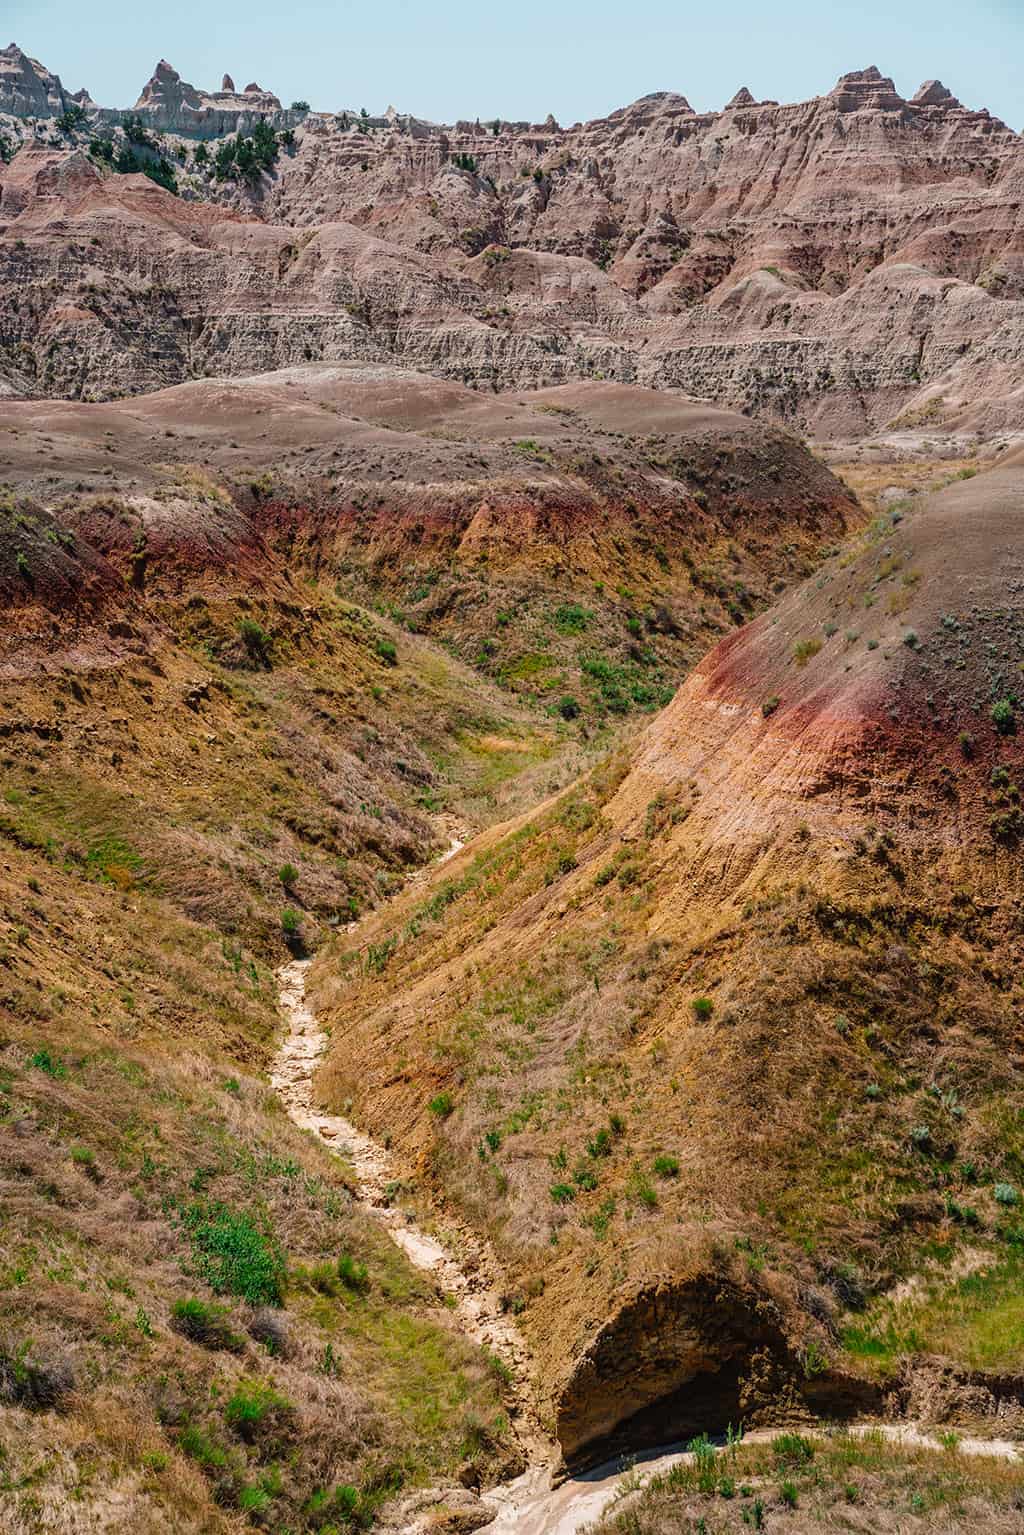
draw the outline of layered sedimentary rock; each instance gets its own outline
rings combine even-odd
[[[0,113],[9,113],[15,116],[45,118],[58,115],[64,111],[70,99],[59,78],[36,60],[28,57],[14,42],[0,51]]]
[[[942,83],[930,80],[908,101],[876,67],[845,75],[828,95],[791,105],[755,101],[744,88],[721,113],[696,113],[682,94],[658,92],[587,125],[461,124],[446,129],[389,111],[384,117],[280,113],[277,99],[262,91],[199,93],[162,63],[136,106],[140,117],[169,134],[205,136],[261,121],[298,123],[295,142],[267,174],[224,180],[193,162],[190,145],[166,139],[182,198],[143,189],[97,165],[93,186],[72,202],[53,202],[54,164],[27,147],[0,176],[0,340],[46,392],[100,394],[158,386],[204,372],[252,371],[307,359],[388,358],[492,387],[523,387],[597,375],[711,396],[723,404],[792,419],[822,434],[851,435],[890,424],[1012,430],[1020,425],[1024,322],[1024,156],[1020,136],[985,112],[965,109]],[[162,298],[143,302],[136,275],[146,271]],[[50,271],[55,244],[63,251],[56,288]],[[73,151],[46,146],[55,163]]]
[[[291,115],[283,111],[280,100],[254,83],[246,86],[244,92],[237,92],[229,75],[225,75],[221,90],[217,92],[201,92],[184,80],[166,60],[160,60],[132,110],[157,132],[216,137],[233,132],[247,132],[259,119],[283,126]]]

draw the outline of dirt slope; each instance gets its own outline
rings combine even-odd
[[[1017,966],[1020,954],[1019,670],[1024,654],[1024,476],[1014,460],[873,524],[857,545],[707,656],[669,705],[621,755],[531,816],[470,846],[435,890],[370,924],[355,953],[340,939],[314,968],[314,994],[344,1032],[321,1079],[328,1099],[352,1099],[355,1113],[489,1233],[509,1263],[511,1296],[549,1369],[551,1418],[568,1453],[627,1425],[629,1438],[819,1407],[832,1413],[920,1396],[924,1354],[943,1354],[975,1374],[955,1389],[982,1414],[1007,1393],[1020,1420],[1021,1359],[1016,1314],[1022,1160]],[[947,1389],[932,1392],[930,1411],[942,1415]]]
[[[502,400],[400,370],[306,366],[260,379],[207,380],[104,406],[45,400],[13,402],[0,425],[0,1156],[6,1219],[0,1241],[0,1398],[6,1417],[3,1529],[227,1531],[272,1525],[305,1532],[364,1526],[435,1484],[471,1510],[471,1488],[521,1468],[507,1365],[460,1337],[456,1319],[352,1202],[348,1173],[288,1122],[265,1080],[280,1030],[273,971],[385,900],[460,829],[491,824],[558,789],[676,682],[696,645],[767,600],[768,584],[798,576],[861,514],[846,491],[794,438],[678,396],[597,384]],[[540,650],[531,635],[544,635],[547,675],[513,662]],[[464,659],[451,640],[465,623]]]
[[[395,368],[307,366],[257,378],[198,382],[135,400],[90,407],[42,400],[11,405],[0,431],[0,474],[70,519],[108,561],[71,595],[69,558],[53,528],[11,527],[9,559],[22,553],[27,571],[7,567],[12,625],[29,626],[35,595],[61,581],[65,605],[179,602],[186,591],[201,591],[210,602],[258,578],[295,609],[288,621],[294,630],[309,602],[280,584],[299,569],[412,631],[434,636],[490,680],[553,713],[601,720],[662,703],[711,639],[766,604],[774,590],[805,573],[861,514],[851,495],[789,434],[677,394],[597,382],[499,398]]]

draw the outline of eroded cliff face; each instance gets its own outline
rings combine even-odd
[[[721,113],[695,113],[683,96],[658,92],[591,124],[430,125],[390,110],[382,118],[282,112],[279,100],[258,87],[201,94],[162,61],[135,107],[175,171],[180,198],[104,167],[89,150],[91,132],[110,132],[112,113],[91,109],[93,126],[54,142],[29,139],[0,177],[0,336],[7,364],[40,392],[89,398],[148,389],[206,373],[249,373],[309,360],[398,361],[487,387],[516,389],[594,375],[702,394],[734,407],[793,420],[821,435],[849,436],[892,424],[1002,432],[1019,426],[1024,355],[1024,154],[1019,136],[987,113],[966,108],[939,82],[928,81],[909,102],[874,68],[845,76],[830,94],[799,104],[758,103],[742,90]],[[295,131],[270,172],[220,180],[187,136],[250,130],[257,121]]]

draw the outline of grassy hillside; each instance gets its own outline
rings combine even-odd
[[[434,884],[336,942],[317,962],[313,987],[329,1019],[345,1019],[344,1040],[320,1075],[328,1100],[352,1099],[358,1115],[494,1238],[508,1265],[510,1296],[549,1367],[550,1410],[567,1451],[616,1430],[630,1438],[820,1407],[832,1413],[919,1399],[921,1359],[934,1351],[981,1375],[968,1410],[986,1413],[1001,1394],[1018,1403],[1024,1364],[1019,1305],[1024,1120],[1019,1113],[1017,788],[1020,770],[1013,671],[1024,652],[1017,537],[1024,508],[1020,471],[1010,465],[947,490],[914,513],[888,516],[773,611],[715,649],[636,744],[535,813],[479,840]],[[957,1387],[928,1407],[947,1412]]]

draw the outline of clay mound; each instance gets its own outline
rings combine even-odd
[[[952,486],[909,515],[900,516],[878,533],[854,562],[830,561],[809,587],[801,588],[708,656],[660,723],[637,766],[676,759],[673,742],[693,730],[692,710],[733,720],[740,735],[752,726],[757,741],[801,748],[807,777],[788,786],[799,797],[829,758],[840,776],[847,762],[861,784],[885,764],[910,770],[918,781],[940,773],[940,765],[962,759],[960,733],[969,732],[979,753],[988,762],[1006,742],[993,723],[990,710],[1001,700],[1016,697],[1020,687],[1017,652],[1024,644],[1024,473],[1024,455],[1018,449],[989,472]],[[766,769],[757,746],[748,760],[750,775],[760,777]],[[763,722],[763,704],[771,699],[770,720]]]
[[[101,406],[39,400],[10,402],[8,473],[18,492],[50,505],[62,526],[127,580],[168,596],[200,581],[208,591],[242,580],[258,584],[281,556],[345,570],[359,599],[400,604],[412,627],[438,635],[477,665],[483,658],[506,684],[560,697],[587,654],[622,655],[626,672],[613,671],[602,686],[615,709],[626,697],[609,678],[629,676],[631,702],[653,708],[713,636],[763,606],[773,585],[799,576],[861,514],[847,492],[795,439],[740,416],[675,393],[597,382],[501,397],[390,366],[319,364],[245,378],[204,380]],[[15,541],[5,550],[13,609],[78,609],[63,586],[47,578],[60,529],[40,529],[26,555],[32,580],[18,577]],[[100,606],[118,602],[118,583],[82,580]],[[552,631],[552,614],[574,598],[580,605],[565,635]]]

